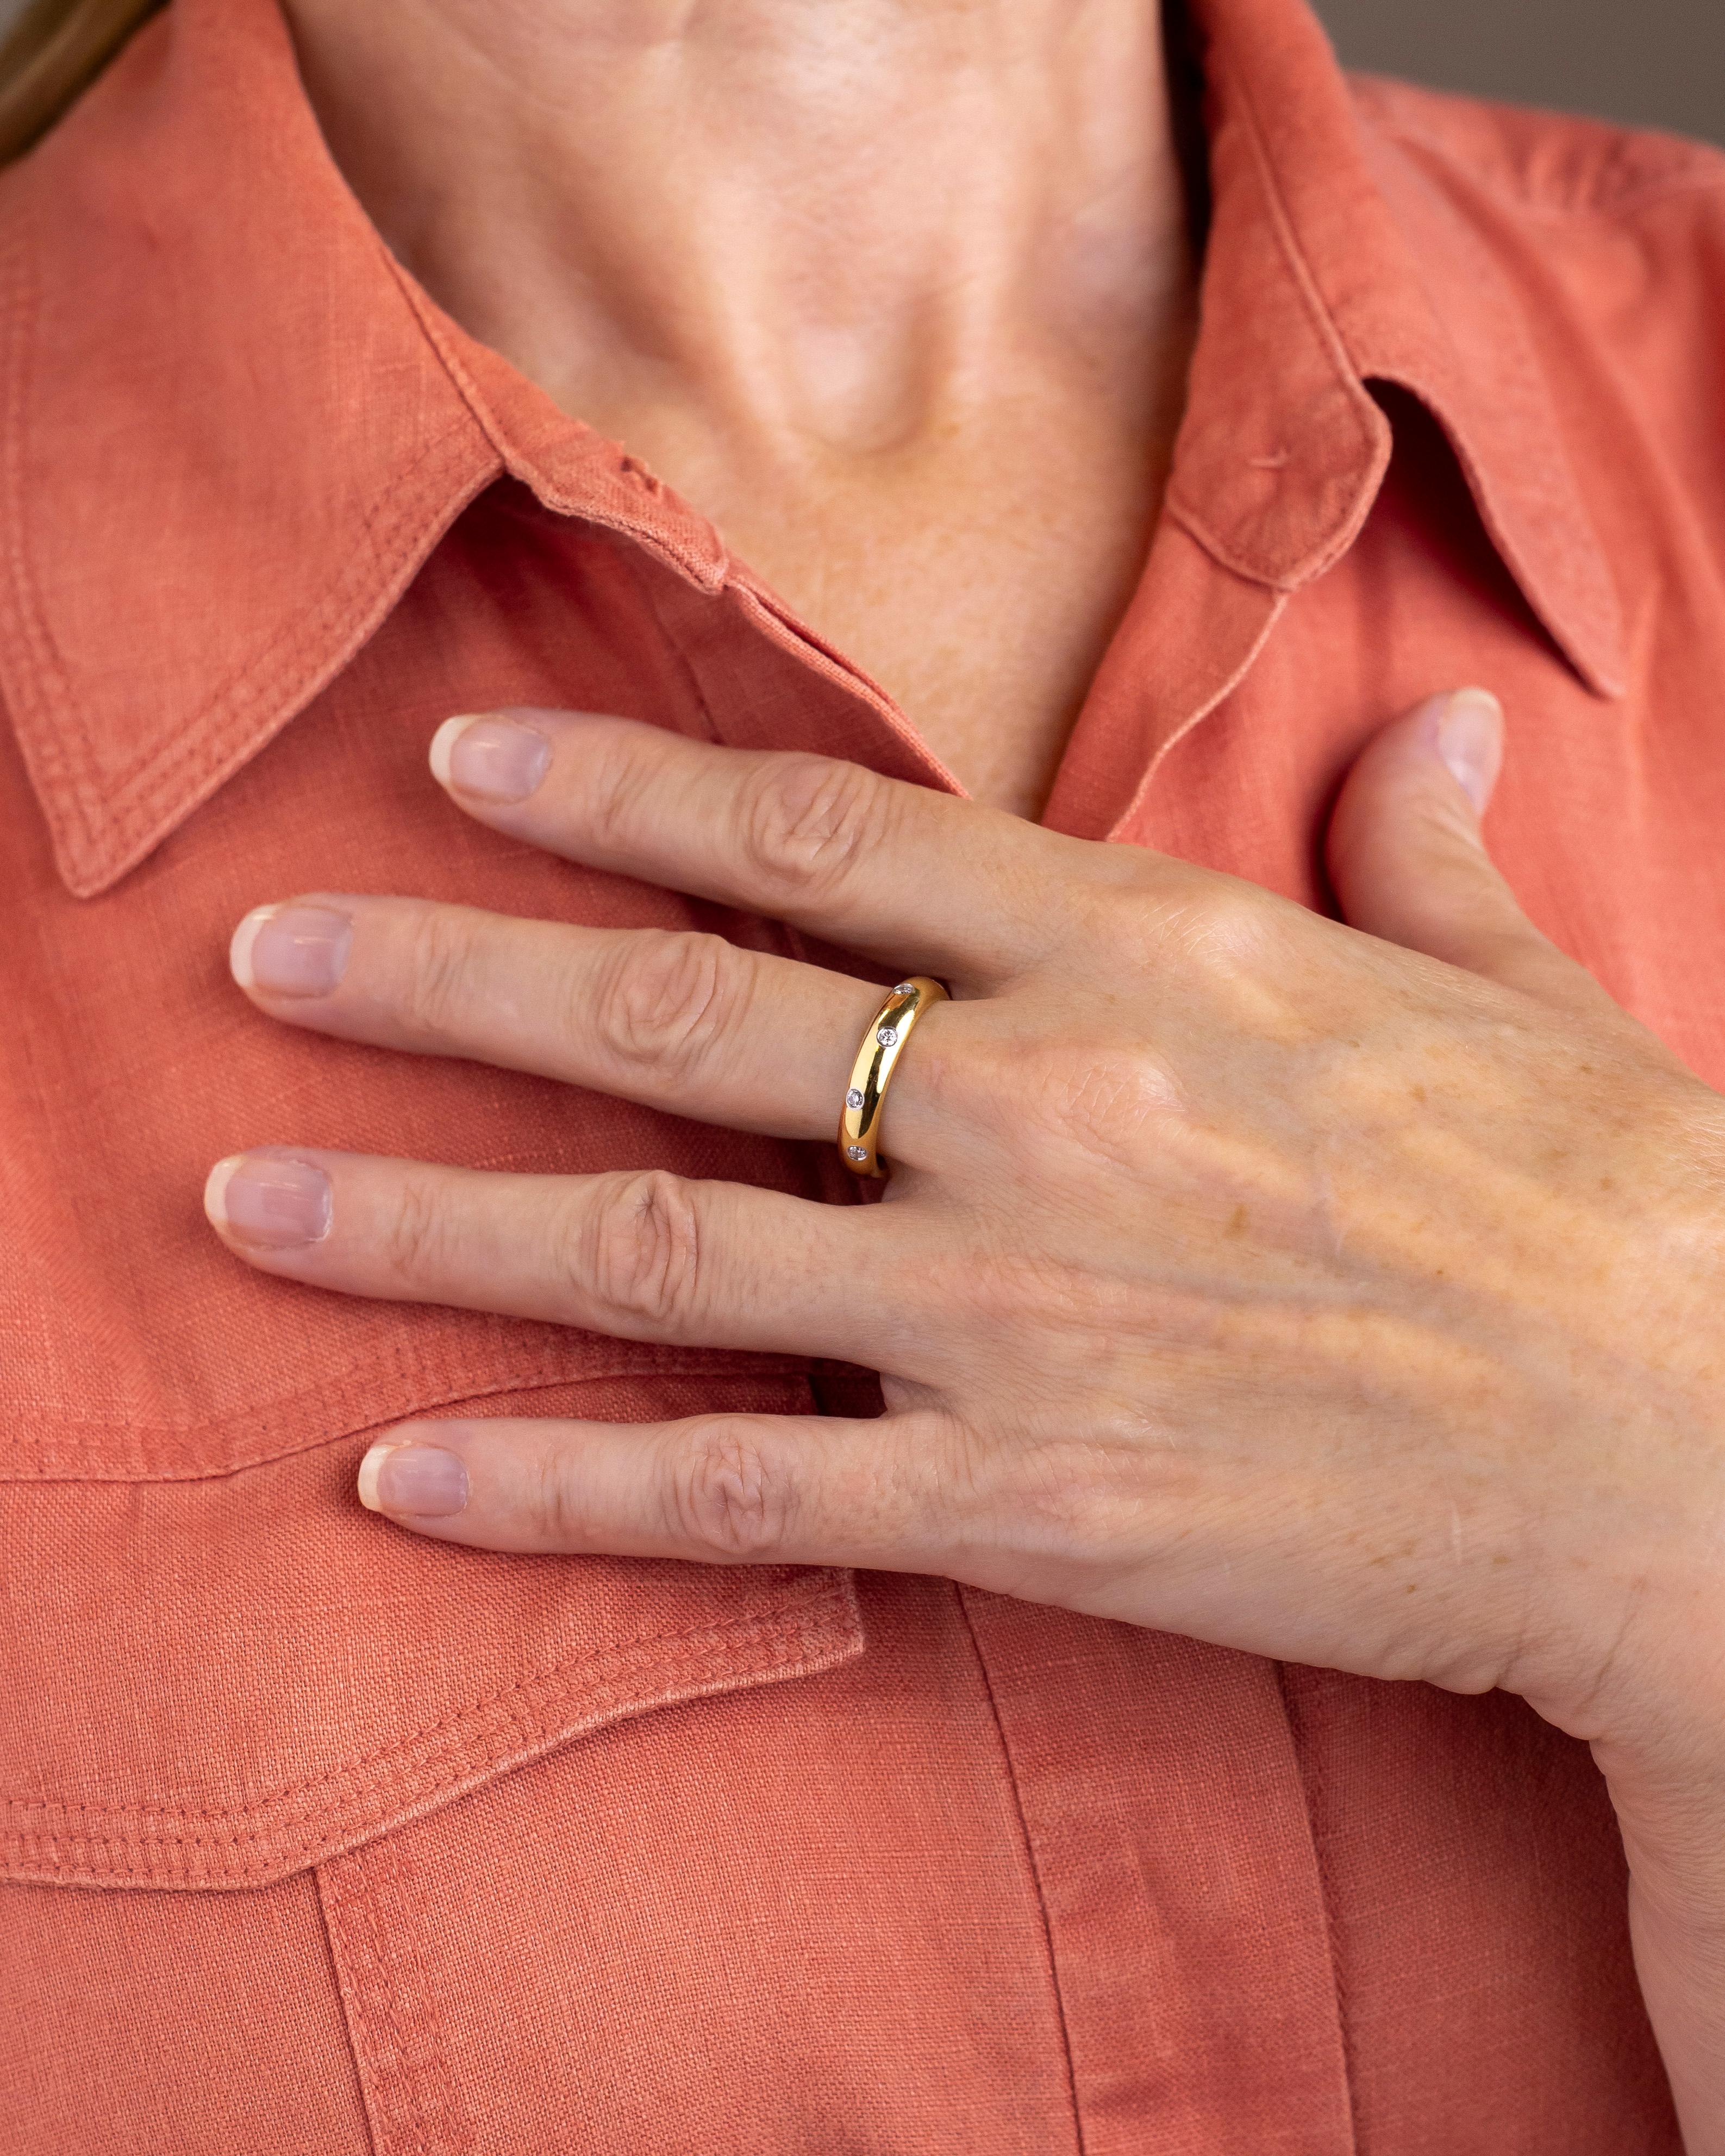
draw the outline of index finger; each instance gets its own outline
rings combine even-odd
[[[1088,858],[1117,851],[1059,835],[980,803],[882,777],[863,766],[803,752],[742,750],[693,741],[650,724],[610,716],[518,707],[447,720],[431,744],[432,770],[460,807],[480,819],[562,856],[783,920],[899,969],[921,969],[983,987],[1021,971],[1060,937],[1063,896],[1081,879],[1111,873]]]

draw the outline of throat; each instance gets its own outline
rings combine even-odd
[[[733,550],[797,615],[880,683],[966,789],[1023,815],[1039,813],[1077,708],[1142,565],[1178,418],[1194,313],[1195,275],[1158,0],[867,0],[836,8],[787,0],[285,0],[309,95],[334,157],[387,244],[442,308],[578,418],[625,447],[716,523]]]

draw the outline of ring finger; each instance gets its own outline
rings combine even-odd
[[[263,1010],[285,1022],[398,1050],[464,1057],[562,1080],[718,1125],[791,1138],[830,1138],[856,1045],[883,993],[875,985],[695,932],[601,929],[523,919],[408,898],[319,894],[256,910],[236,930],[229,957],[236,981]],[[912,1164],[922,1152],[919,1086],[899,1077],[891,1101],[894,1152]],[[927,1029],[918,1036],[919,1060],[932,1045]]]

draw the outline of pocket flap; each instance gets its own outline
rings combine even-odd
[[[587,1731],[659,1706],[816,1672],[860,1653],[862,1630],[850,1573],[809,1568],[732,1568],[625,1559],[501,1555],[426,1542],[361,1510],[352,1493],[366,1433],[228,1475],[171,1482],[13,1482],[0,1491],[0,1547],[8,1553],[0,1612],[0,1781],[3,1876],[69,1885],[206,1887],[261,1885],[362,1842]],[[715,1408],[808,1413],[812,1404],[806,1376],[736,1373],[591,1379],[463,1404],[462,1412],[659,1419]]]

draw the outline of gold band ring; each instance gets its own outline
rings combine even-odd
[[[921,1014],[937,1002],[947,999],[947,990],[931,977],[917,976],[897,983],[885,998],[864,1035],[854,1062],[839,1122],[838,1143],[845,1164],[859,1177],[881,1178],[888,1173],[878,1157],[880,1121],[887,1086],[905,1045]]]

